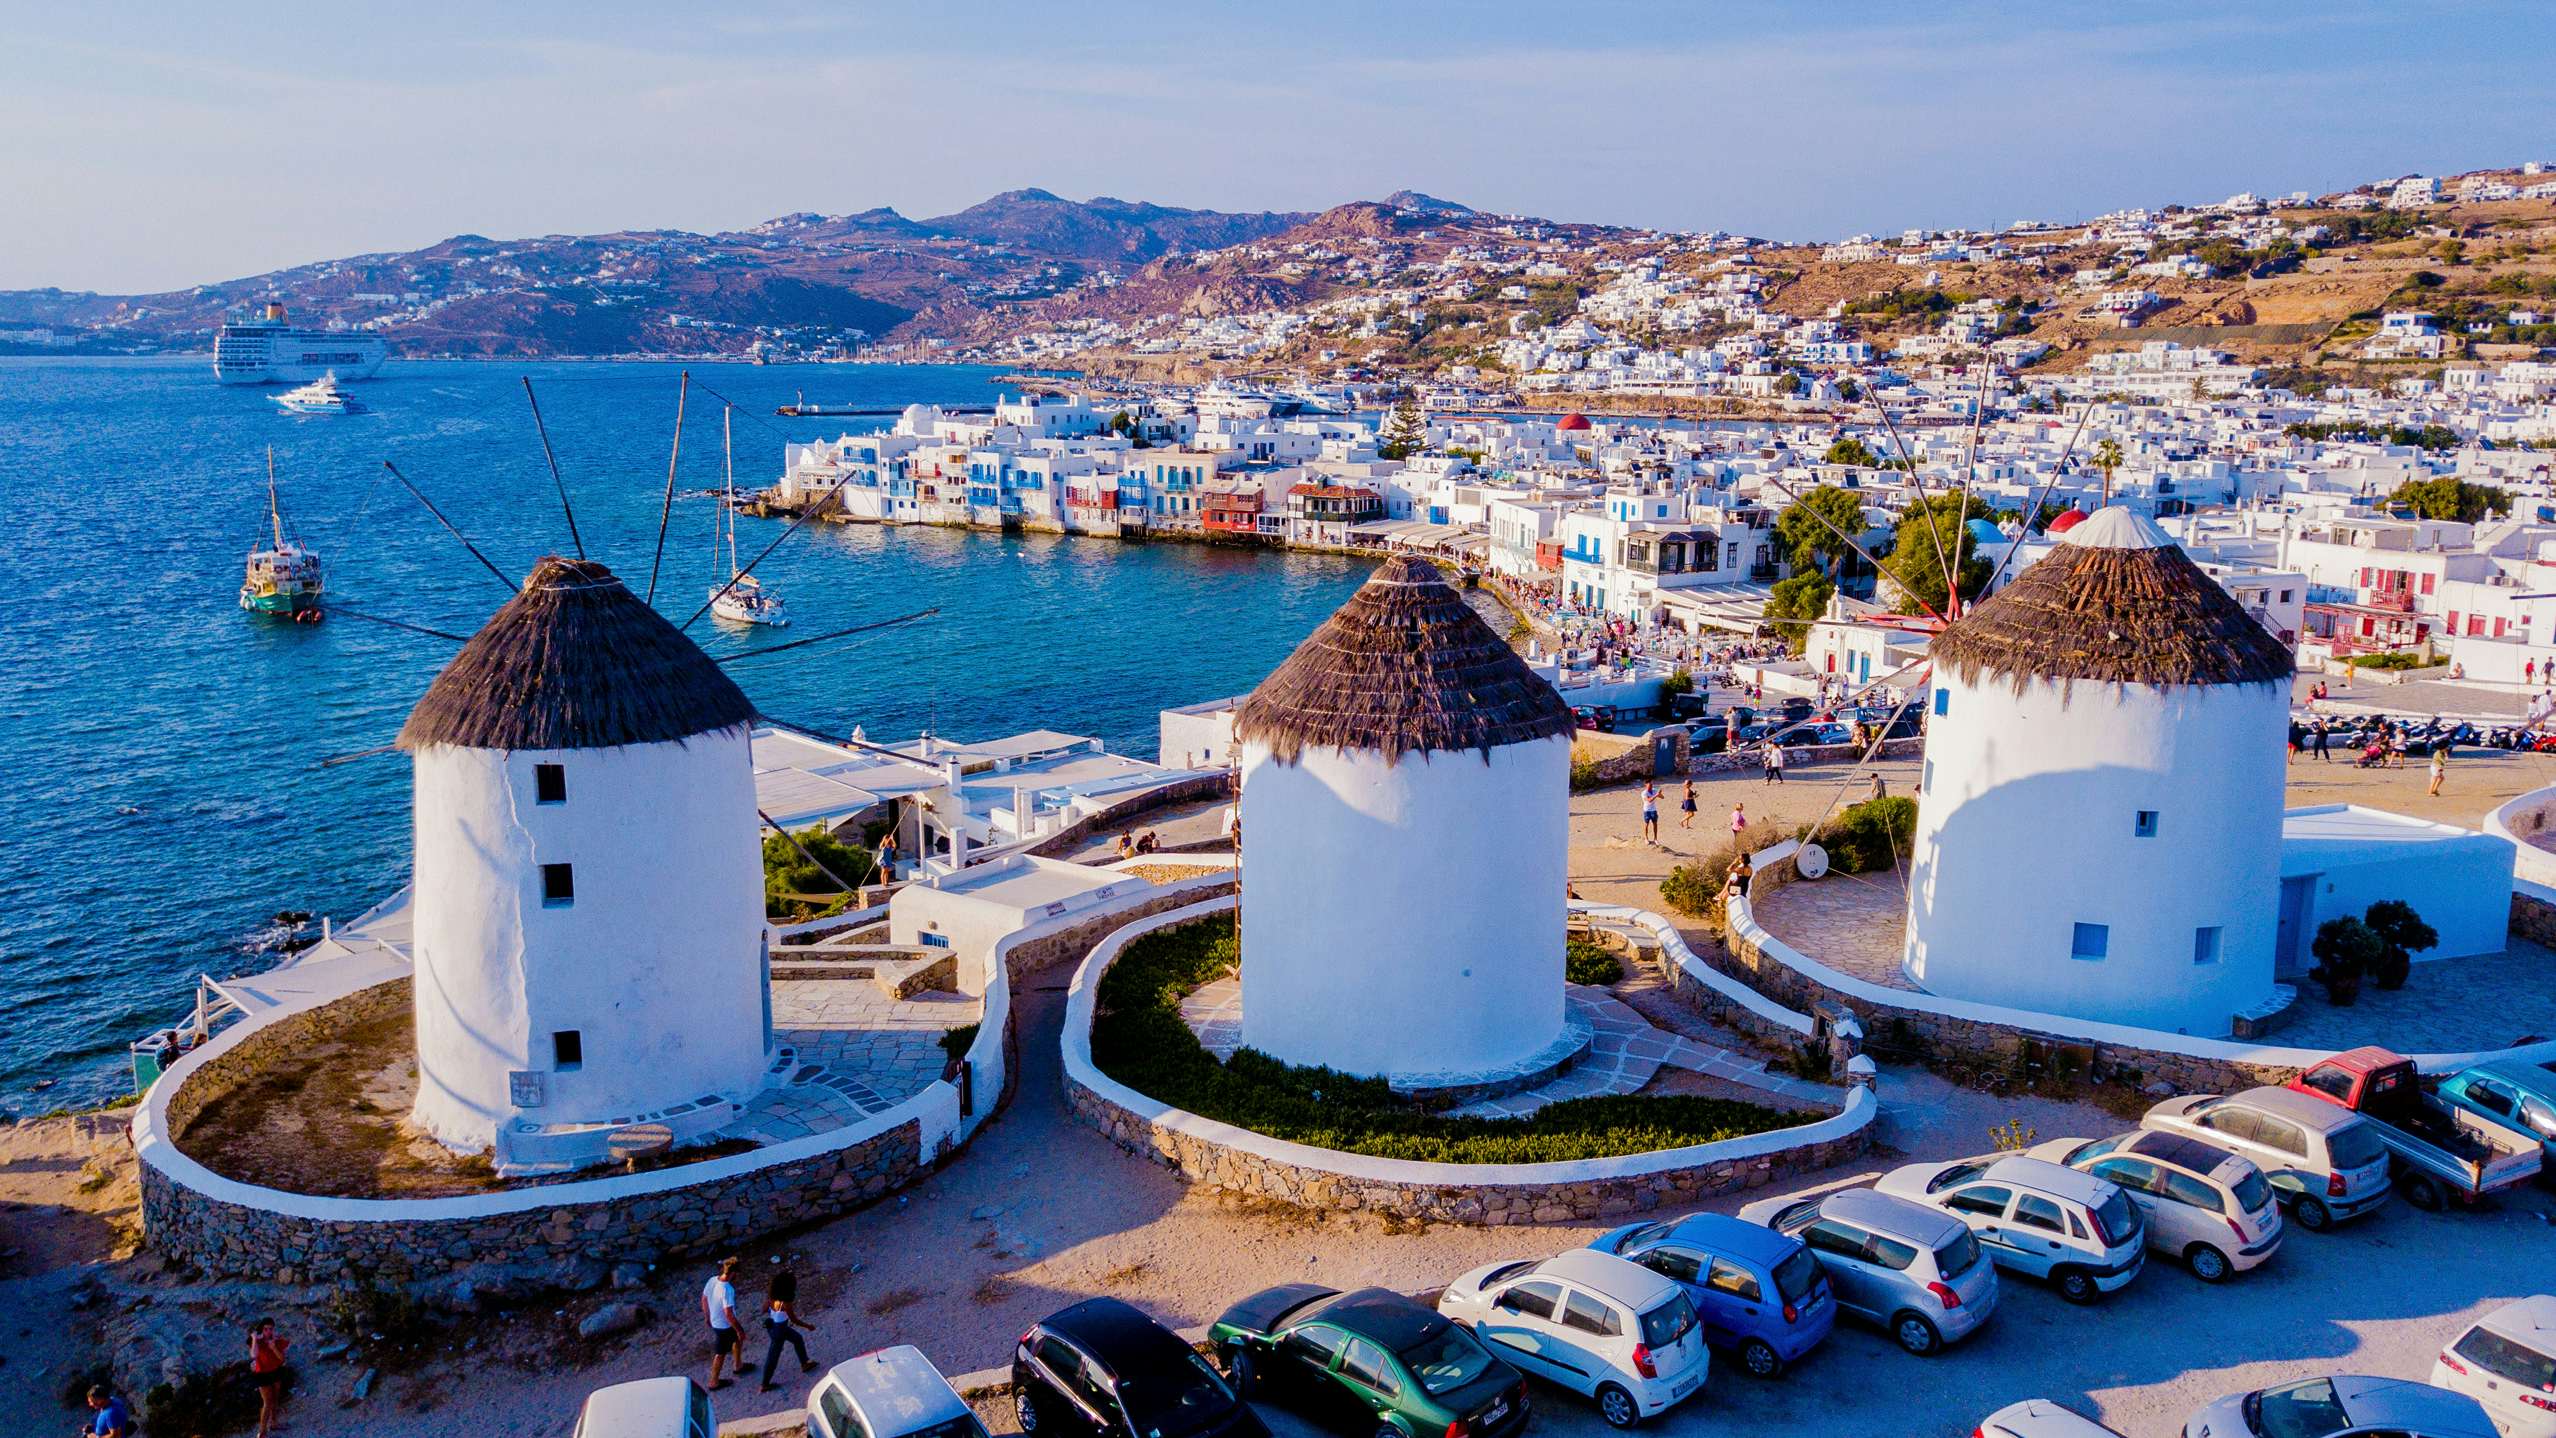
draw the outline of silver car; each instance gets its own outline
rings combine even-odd
[[[2286,1230],[2270,1183],[2252,1162],[2220,1147],[2180,1133],[2138,1130],[2102,1140],[2059,1139],[2034,1147],[2028,1153],[2114,1183],[2142,1211],[2149,1249],[2184,1263],[2202,1281],[2216,1283],[2266,1262],[2278,1249]]]
[[[1973,1438],[2124,1438],[2117,1431],[2047,1399],[2027,1399],[2009,1405],[1981,1421],[1974,1431]]]
[[[806,1425],[809,1438],[986,1438],[986,1430],[944,1377],[918,1348],[902,1345],[879,1349],[834,1366],[812,1391],[807,1404]]]
[[[2191,1095],[2167,1099],[2152,1107],[2141,1121],[2141,1128],[2190,1135],[2248,1158],[2262,1170],[2299,1226],[2314,1233],[2382,1206],[2391,1191],[2389,1156],[2372,1121],[2323,1099],[2268,1085],[2229,1096]]]
[[[1807,1198],[1764,1200],[1741,1209],[1739,1217],[1800,1239],[1814,1253],[1828,1277],[1842,1313],[1882,1327],[1911,1354],[1930,1355],[1976,1331],[1995,1311],[2000,1293],[1995,1269],[1966,1225],[1937,1209],[1858,1187]]]
[[[2337,1375],[2227,1396],[2201,1409],[2185,1425],[2183,1438],[2342,1438],[2346,1435],[2389,1435],[2395,1438],[2499,1438],[2491,1419],[2474,1399],[2423,1383],[2380,1377]]]

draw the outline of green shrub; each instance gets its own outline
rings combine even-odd
[[[1661,692],[1664,698],[1687,695],[1694,691],[1695,681],[1692,673],[1687,668],[1677,668],[1662,681]]]
[[[1618,1155],[1703,1143],[1810,1122],[1814,1116],[1692,1096],[1592,1098],[1551,1104],[1525,1119],[1456,1118],[1428,1112],[1379,1080],[1291,1065],[1247,1048],[1222,1064],[1200,1046],[1176,1010],[1180,995],[1231,968],[1235,948],[1225,924],[1211,921],[1151,932],[1130,943],[1099,984],[1092,1040],[1093,1061],[1108,1076],[1164,1103],[1273,1137],[1339,1151],[1419,1161],[1470,1163],[1549,1162]]]
[[[1864,801],[1848,807],[1820,828],[1815,838],[1828,853],[1833,868],[1842,873],[1853,874],[1888,870],[1910,853],[1917,814],[1916,800],[1905,796],[1891,795]]]
[[[963,1061],[980,1031],[981,1025],[976,1022],[946,1030],[937,1041],[950,1061]]]
[[[2399,671],[2435,667],[2448,662],[2446,658],[2427,658],[2414,651],[2393,650],[2381,652],[2349,655],[2345,661],[2354,668],[2388,671]]]
[[[1624,967],[1618,956],[1591,939],[1573,938],[1566,943],[1566,979],[1573,984],[1603,986],[1615,984],[1624,976]]]
[[[2318,962],[2309,975],[2326,989],[2328,1002],[2336,1006],[2350,1006],[2356,1002],[2364,977],[2384,959],[2387,943],[2361,919],[2345,916],[2320,924],[2310,947]]]
[[[2371,969],[2371,978],[2378,988],[2391,991],[2401,989],[2410,978],[2412,954],[2436,947],[2440,936],[2403,900],[2386,900],[2373,903],[2363,915],[2363,923],[2380,940],[2381,950]]]
[[[1675,912],[1691,917],[1708,917],[1718,912],[1717,903],[1722,890],[1725,871],[1709,868],[1699,863],[1676,865],[1659,886],[1663,900]]]
[[[843,885],[861,885],[874,879],[874,857],[869,851],[841,841],[819,825],[795,834],[771,833],[764,836],[762,848],[767,917],[795,922],[849,910],[853,897]]]
[[[1601,787],[1604,783],[1599,767],[1600,761],[1575,745],[1571,756],[1569,785],[1572,792],[1583,792]]]
[[[174,1384],[165,1382],[152,1386],[141,1403],[143,1431],[151,1438],[193,1438],[236,1431],[253,1426],[259,1413],[259,1394],[249,1380],[247,1362],[241,1359],[214,1369],[184,1373]]]

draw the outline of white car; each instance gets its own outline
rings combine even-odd
[[[583,1405],[573,1432],[575,1438],[715,1438],[716,1426],[708,1395],[695,1380],[684,1376],[666,1376],[620,1383],[592,1391]]]
[[[2286,1229],[2274,1189],[2256,1165],[2233,1152],[2182,1133],[2137,1130],[2101,1140],[2059,1139],[2034,1147],[2029,1153],[2115,1184],[2141,1209],[2150,1250],[2185,1264],[2203,1282],[2216,1283],[2268,1261],[2280,1247]]]
[[[1521,1370],[1595,1399],[1600,1416],[1612,1427],[1624,1428],[1665,1411],[1702,1390],[1710,1363],[1699,1320],[1683,1289],[1672,1280],[1620,1257],[1583,1248],[1538,1261],[1514,1261],[1478,1267],[1449,1284],[1438,1301],[1439,1312],[1467,1326],[1496,1353]]]
[[[2117,1431],[2047,1399],[2028,1399],[2008,1405],[1983,1420],[1974,1430],[1973,1438],[2123,1438]]]
[[[2556,1438],[2556,1297],[2541,1294],[2520,1300],[2493,1311],[2440,1353],[2429,1382],[2477,1400],[2487,1411],[2505,1438]]]
[[[2129,1285],[2144,1266],[2145,1227],[2137,1208],[2118,1186],[2043,1159],[1990,1155],[1967,1160],[1906,1165],[1881,1178],[1877,1190],[1936,1206],[1967,1224],[1998,1266],[2051,1282],[2069,1302],[2084,1304]]]
[[[810,1393],[805,1417],[809,1438],[987,1438],[985,1429],[965,1402],[919,1349],[907,1344],[876,1350],[833,1367]]]

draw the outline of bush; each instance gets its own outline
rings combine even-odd
[[[1889,870],[1910,853],[1918,809],[1914,798],[1890,795],[1853,804],[1821,827],[1815,838],[1828,853],[1833,868],[1842,873],[1855,874]]]
[[[981,1025],[976,1022],[945,1031],[937,1042],[951,1062],[962,1061],[978,1035]]]
[[[866,884],[874,876],[874,857],[871,852],[839,840],[820,825],[796,834],[770,833],[762,839],[767,917],[795,922],[849,910],[853,897],[843,886]]]
[[[141,1405],[143,1431],[151,1438],[191,1438],[240,1430],[255,1424],[261,1406],[257,1390],[249,1380],[247,1361],[239,1360],[214,1369],[184,1373],[175,1383],[162,1382],[149,1389]]]
[[[2402,899],[2376,902],[2365,911],[2362,922],[2379,940],[2382,950],[2371,968],[2371,978],[2378,988],[2389,991],[2401,989],[2410,978],[2412,954],[2436,947],[2440,936]]]
[[[1605,782],[1600,773],[1599,760],[1575,746],[1571,755],[1569,785],[1572,792],[1582,792],[1602,787]]]
[[[1664,698],[1682,696],[1692,693],[1695,688],[1694,676],[1690,670],[1678,667],[1662,681],[1661,691]]]
[[[1718,913],[1717,903],[1723,887],[1724,872],[1698,863],[1676,865],[1659,886],[1663,901],[1676,912],[1691,917],[1710,917]]]
[[[1099,984],[1092,1040],[1093,1061],[1105,1074],[1159,1101],[1268,1136],[1338,1151],[1421,1161],[1469,1163],[1549,1162],[1620,1155],[1715,1141],[1810,1122],[1813,1116],[1691,1096],[1591,1098],[1554,1103],[1523,1119],[1458,1118],[1429,1113],[1376,1079],[1290,1065],[1248,1048],[1221,1064],[1201,1047],[1176,1010],[1179,996],[1230,967],[1234,950],[1228,927],[1212,921],[1147,933],[1129,945]]]
[[[2342,917],[2320,924],[2310,949],[2318,962],[2308,975],[2325,987],[2330,1004],[2348,1007],[2356,1002],[2363,979],[2385,956],[2386,942],[2360,918]]]
[[[1570,983],[1599,986],[1613,985],[1624,977],[1624,966],[1618,956],[1591,939],[1573,938],[1566,943],[1566,978]]]
[[[2345,662],[2356,668],[2390,671],[2409,670],[2439,666],[2448,662],[2446,658],[2427,658],[2414,651],[2393,650],[2381,652],[2349,655]]]

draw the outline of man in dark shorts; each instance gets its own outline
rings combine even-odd
[[[703,1287],[703,1307],[710,1332],[710,1390],[727,1387],[729,1380],[722,1377],[722,1367],[731,1364],[741,1373],[744,1366],[741,1353],[742,1333],[736,1310],[737,1294],[733,1278],[739,1260],[732,1256],[721,1259],[716,1274]]]
[[[268,1438],[277,1425],[283,1403],[287,1375],[285,1365],[289,1341],[278,1334],[272,1318],[262,1318],[252,1328],[249,1337],[251,1378],[261,1398],[257,1438]]]

